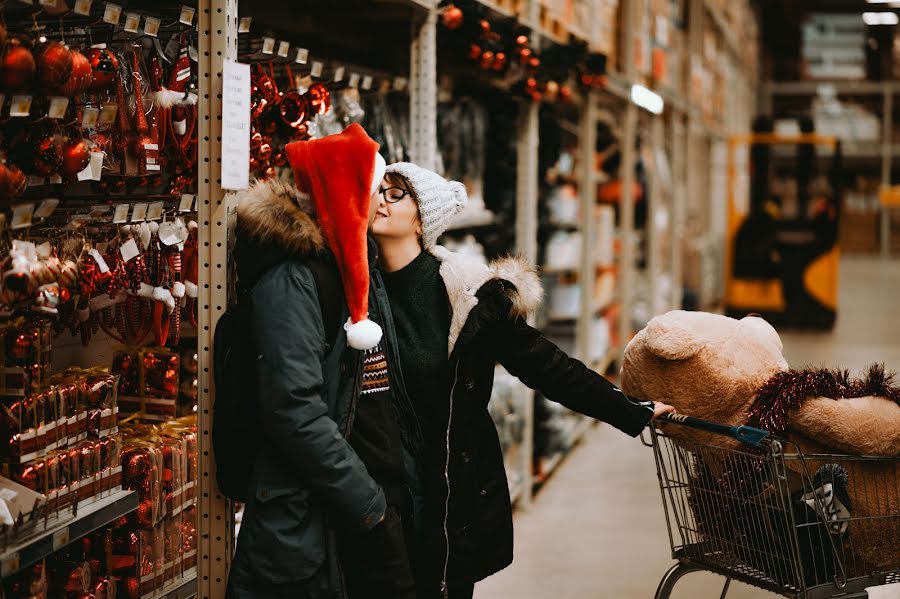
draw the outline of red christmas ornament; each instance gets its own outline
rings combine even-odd
[[[537,80],[533,77],[529,77],[526,81],[526,88],[530,91],[536,90],[538,85]]]
[[[4,25],[0,22],[0,51],[6,47],[7,37],[7,31]]]
[[[266,179],[274,179],[277,175],[276,169],[272,166],[268,166],[265,170],[264,174]],[[167,374],[167,380],[172,379],[177,377],[172,370],[173,374],[171,377]]]
[[[471,43],[469,51],[469,59],[476,60],[480,58],[482,54],[482,50],[480,46],[475,43]]]
[[[37,61],[38,80],[45,89],[54,90],[66,84],[69,80],[73,71],[73,59],[71,51],[60,41],[45,43],[40,49]]]
[[[457,30],[463,23],[464,19],[464,15],[462,10],[451,3],[444,11],[442,15],[442,22],[445,27],[450,30]]]
[[[539,68],[540,64],[540,59],[534,56],[532,56],[529,60],[528,66],[534,69]]]
[[[28,90],[33,82],[36,69],[36,63],[30,50],[22,45],[20,40],[16,39],[11,41],[12,46],[3,58],[0,70],[0,85],[7,92],[19,92]]]
[[[532,55],[532,50],[526,47],[524,47],[519,49],[518,53],[519,55],[520,62],[524,64],[529,60]]]
[[[480,64],[481,68],[487,70],[492,68],[494,60],[494,53],[491,51],[485,51],[482,55],[480,60]]]
[[[491,25],[487,19],[481,19],[480,22],[480,26],[484,34],[487,34],[491,32]]]
[[[259,160],[264,161],[269,161],[272,156],[273,152],[272,147],[270,143],[263,143],[259,149],[258,156]]]
[[[529,40],[527,36],[523,34],[516,37],[516,44],[519,46],[525,46],[528,44]]]
[[[27,181],[25,174],[17,167],[11,164],[0,164],[0,203],[6,203],[18,197],[26,189]]]
[[[495,56],[494,62],[492,66],[495,71],[502,71],[506,67],[507,63],[507,55],[503,52],[497,52]]]
[[[89,148],[82,139],[76,139],[74,138],[67,141],[64,145],[62,151],[62,165],[60,169],[60,173],[65,179],[70,180],[75,179],[78,173],[85,169],[90,162],[91,157]]]
[[[542,94],[538,91],[536,90],[531,92],[531,97],[533,102],[537,103],[541,102],[542,98]]]
[[[68,80],[60,87],[58,92],[66,96],[78,96],[86,92],[92,80],[92,68],[90,60],[80,51],[74,50],[71,51],[73,68],[71,75]]]
[[[601,75],[597,77],[596,76],[596,81],[595,81],[598,86],[603,87],[605,88],[608,84],[608,77],[605,75]]]
[[[594,82],[594,77],[588,73],[584,73],[580,75],[580,82],[585,86],[592,86]]]
[[[327,113],[331,107],[331,98],[330,93],[326,86],[321,83],[316,83],[311,86],[307,92],[308,102],[311,108],[311,112],[323,115]]]
[[[114,88],[119,68],[119,62],[115,55],[108,49],[91,48],[88,52],[87,57],[91,66],[91,81],[87,90],[93,93],[97,93],[110,90]]]
[[[39,176],[48,177],[57,174],[63,163],[63,158],[61,154],[59,145],[53,137],[45,137],[36,143],[34,147],[34,173]]]
[[[559,95],[561,100],[565,101],[569,101],[572,96],[572,89],[567,85],[561,85],[559,89]]]

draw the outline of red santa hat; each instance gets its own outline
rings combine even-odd
[[[382,329],[368,318],[369,273],[367,229],[370,199],[384,176],[385,162],[378,152],[379,144],[370,138],[360,125],[352,124],[341,133],[313,140],[288,143],[285,150],[299,189],[310,196],[315,206],[319,226],[337,261],[351,318],[345,325],[349,345],[356,349],[364,350],[373,348],[381,341]]]

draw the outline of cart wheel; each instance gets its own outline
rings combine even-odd
[[[692,572],[701,571],[703,568],[684,562],[679,562],[669,569],[662,579],[656,592],[655,599],[669,599],[676,583],[684,576]],[[727,578],[720,597],[724,599],[730,586],[731,579]]]

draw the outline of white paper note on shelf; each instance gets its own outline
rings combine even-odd
[[[250,65],[225,60],[223,70],[223,88],[222,111],[223,115],[222,132],[222,151],[221,176],[223,189],[232,190],[244,190],[248,188],[249,180],[250,138]]]

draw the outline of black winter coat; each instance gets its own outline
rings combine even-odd
[[[487,407],[492,391],[495,368],[497,362],[531,388],[577,412],[606,422],[632,436],[638,436],[653,416],[651,404],[632,401],[613,384],[568,355],[526,322],[526,317],[540,304],[542,291],[535,271],[516,259],[501,260],[488,267],[438,247],[431,251],[441,263],[440,271],[450,299],[452,315],[450,338],[451,394],[448,402],[438,409],[438,418],[447,436],[439,441],[427,479],[427,502],[426,543],[441,582],[477,582],[510,565],[513,555],[512,511],[504,462],[498,434]],[[429,440],[427,445],[434,447],[435,440]]]

